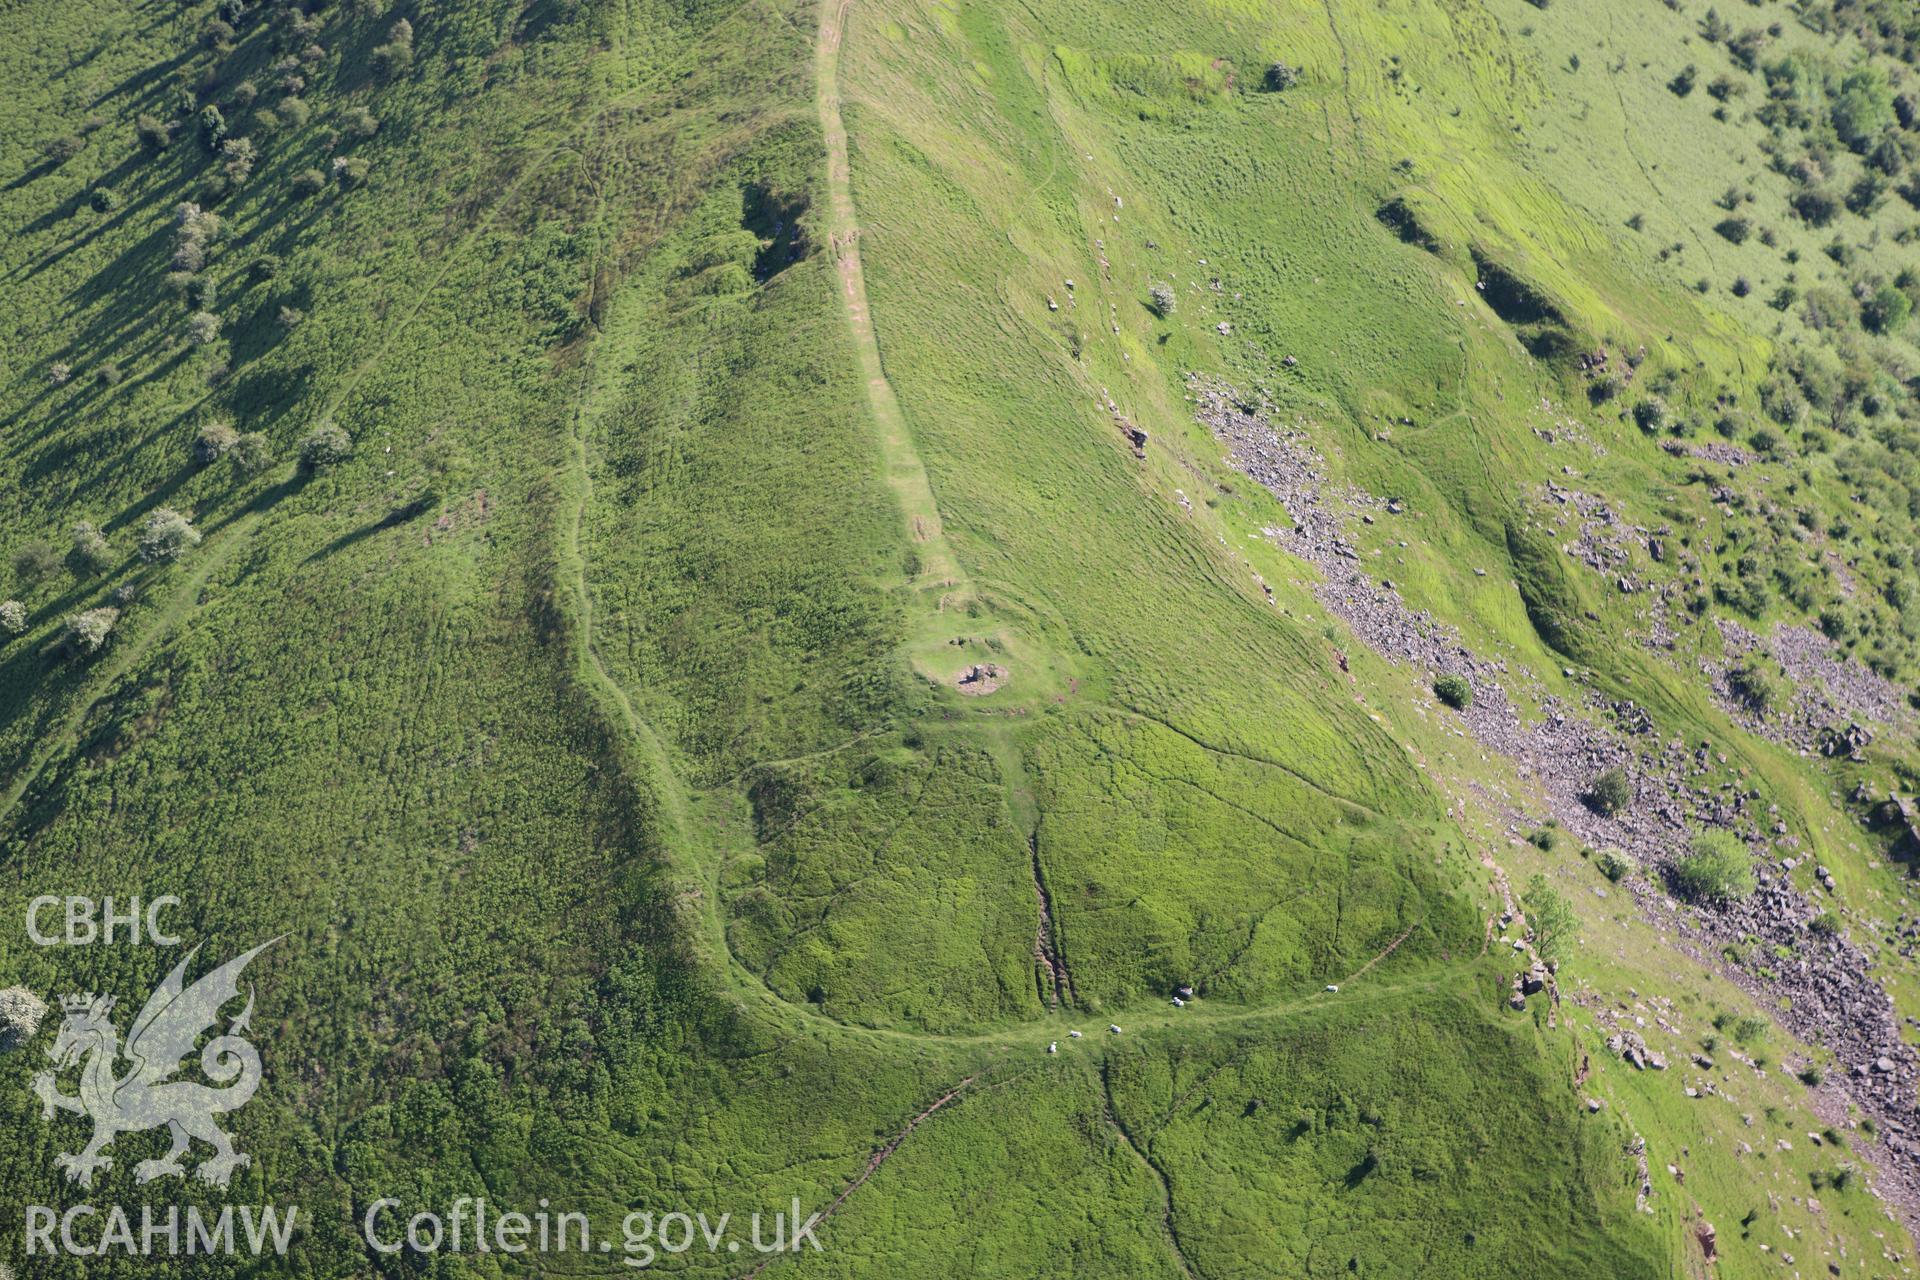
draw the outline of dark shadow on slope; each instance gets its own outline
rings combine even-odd
[[[742,227],[755,234],[763,246],[754,259],[751,272],[756,283],[764,283],[809,253],[811,245],[801,220],[810,208],[807,196],[782,194],[765,183],[753,183],[743,189]]]
[[[1570,357],[1582,348],[1564,313],[1545,291],[1495,259],[1483,247],[1475,246],[1470,251],[1479,274],[1478,288],[1490,308],[1512,327],[1529,352],[1541,359],[1560,359]]]
[[[1404,242],[1437,255],[1444,250],[1443,244],[1420,220],[1409,204],[1402,197],[1392,197],[1376,210],[1376,218]]]

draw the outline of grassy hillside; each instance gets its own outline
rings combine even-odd
[[[253,977],[267,1085],[231,1128],[254,1160],[229,1189],[133,1178],[164,1138],[124,1134],[91,1191],[68,1186],[54,1159],[85,1139],[29,1091],[61,1016],[0,1063],[0,1264],[20,1275],[585,1275],[607,1258],[379,1255],[358,1234],[370,1203],[565,1205],[612,1231],[629,1211],[823,1211],[822,1249],[778,1261],[790,1273],[1144,1276],[1902,1274],[1912,1058],[1896,1027],[1917,994],[1900,838],[1876,806],[1915,789],[1914,332],[1913,28],[1896,5],[1465,3],[602,3],[222,3],[16,7],[0,18],[4,361],[0,507],[0,874],[13,920],[36,895],[180,896],[174,931],[222,957],[281,936]],[[23,1206],[298,1202],[304,1222],[284,1262],[28,1258]],[[0,987],[144,998],[179,958],[168,949],[42,947],[0,927]],[[1769,880],[1746,906],[1685,893],[1690,828],[1731,829]],[[696,1248],[657,1263],[693,1275],[753,1275],[761,1259]],[[1512,979],[1539,956],[1555,981],[1514,1008]],[[1446,705],[1434,677],[1459,668],[1480,710]],[[1668,1062],[1643,1072],[1608,1041],[1627,1031]],[[1859,722],[1873,741],[1823,755],[1821,731]],[[1595,800],[1601,766],[1619,766],[1627,800]]]

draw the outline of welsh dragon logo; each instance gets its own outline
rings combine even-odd
[[[215,1120],[244,1106],[257,1092],[263,1075],[259,1052],[245,1037],[254,1005],[250,989],[246,1009],[199,1053],[202,1071],[220,1088],[174,1078],[204,1033],[214,1028],[223,1007],[238,998],[240,973],[271,941],[186,985],[185,972],[200,949],[196,946],[154,991],[133,1023],[124,1048],[110,1016],[115,1002],[112,996],[72,995],[60,1000],[65,1020],[49,1053],[56,1070],[38,1074],[32,1084],[49,1122],[62,1110],[93,1120],[94,1134],[82,1152],[56,1157],[70,1181],[90,1189],[95,1173],[113,1167],[103,1152],[119,1134],[168,1127],[172,1146],[161,1159],[141,1161],[134,1169],[137,1184],[186,1174],[182,1161],[195,1139],[214,1148],[214,1154],[197,1165],[195,1175],[203,1182],[226,1188],[234,1172],[250,1163]],[[79,1066],[79,1093],[73,1097],[58,1092],[57,1075]],[[131,1069],[119,1075],[116,1068],[123,1057]]]

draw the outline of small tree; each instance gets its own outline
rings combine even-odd
[[[89,205],[95,211],[101,213],[110,213],[119,207],[120,199],[117,192],[109,187],[96,187],[89,193]]]
[[[414,55],[412,26],[406,19],[400,19],[390,30],[388,43],[374,48],[372,56],[375,69],[383,78],[392,79],[402,75],[412,67]]]
[[[1874,334],[1896,334],[1906,323],[1912,311],[1912,299],[1894,284],[1883,284],[1863,301],[1861,308],[1862,324]]]
[[[240,436],[229,423],[222,421],[213,421],[204,425],[197,435],[194,448],[194,458],[202,465],[209,464],[224,456],[234,448]]]
[[[1298,83],[1299,71],[1284,62],[1273,62],[1266,70],[1264,80],[1265,89],[1270,92],[1283,92]]]
[[[73,532],[72,545],[68,555],[68,565],[79,576],[90,576],[104,571],[113,565],[115,557],[110,545],[103,533],[89,520],[76,523]]]
[[[379,130],[379,121],[367,107],[357,106],[346,111],[341,118],[343,127],[350,136],[360,140],[371,139]]]
[[[221,144],[221,152],[224,173],[230,183],[236,186],[242,185],[250,177],[257,159],[254,143],[245,138],[228,138]]]
[[[311,108],[302,99],[289,95],[278,104],[277,112],[278,118],[288,126],[296,129],[304,126],[310,120]]]
[[[1578,922],[1566,898],[1554,889],[1543,874],[1536,873],[1530,879],[1522,898],[1523,909],[1532,932],[1534,950],[1543,960],[1557,964],[1562,960]]]
[[[325,422],[318,425],[303,438],[299,447],[299,460],[302,468],[311,472],[323,470],[347,460],[352,454],[352,440],[346,431],[334,423]]]
[[[1646,433],[1656,433],[1664,427],[1668,420],[1667,407],[1659,397],[1649,397],[1636,403],[1633,409],[1633,416],[1636,423]]]
[[[1593,781],[1585,798],[1590,807],[1603,816],[1612,817],[1624,811],[1632,802],[1634,795],[1634,785],[1623,767],[1615,766],[1602,773]]]
[[[1154,283],[1149,291],[1151,309],[1160,317],[1167,318],[1173,314],[1177,305],[1177,298],[1172,288],[1167,283]]]
[[[1457,710],[1464,711],[1471,707],[1473,699],[1473,690],[1469,681],[1460,675],[1450,673],[1442,675],[1435,680],[1433,687],[1434,693],[1444,704]]]
[[[1602,852],[1596,864],[1601,872],[1609,881],[1617,883],[1631,871],[1632,865],[1625,856],[1615,849],[1610,848]]]
[[[336,181],[343,190],[349,190],[364,184],[370,172],[370,164],[364,157],[335,157],[332,164],[332,170]]]
[[[228,135],[228,125],[218,107],[210,103],[201,110],[198,119],[199,130],[202,144],[209,153],[217,153]]]
[[[27,612],[23,603],[15,598],[0,602],[0,630],[12,635],[18,635],[25,631],[27,624]]]
[[[207,346],[218,340],[221,330],[221,319],[212,312],[202,310],[194,313],[188,320],[187,335],[190,342],[197,346]]]
[[[1697,901],[1721,903],[1745,898],[1754,891],[1755,881],[1752,854],[1745,844],[1730,832],[1717,830],[1697,833],[1686,853],[1675,863],[1672,874],[1675,886],[1684,896]]]
[[[56,570],[60,563],[60,557],[51,545],[43,540],[38,539],[27,542],[14,552],[11,561],[13,572],[17,580],[27,585],[37,582]]]
[[[118,608],[106,606],[69,616],[64,622],[64,639],[68,650],[80,656],[89,656],[97,652],[106,643],[120,616]]]
[[[173,562],[200,543],[202,536],[185,516],[171,508],[161,507],[155,509],[143,524],[139,535],[137,550],[142,560],[151,563]]]
[[[57,387],[63,386],[71,379],[72,369],[70,365],[64,362],[55,362],[48,367],[47,379],[50,386]]]
[[[241,434],[234,443],[228,454],[237,473],[242,477],[251,477],[264,471],[272,465],[273,457],[271,447],[265,435],[259,432]]]
[[[296,174],[291,181],[291,189],[296,196],[309,197],[322,191],[327,185],[326,175],[318,168],[307,168]]]

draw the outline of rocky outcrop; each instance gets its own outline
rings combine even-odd
[[[1884,1120],[1898,1171],[1920,1200],[1920,1114],[1915,1113],[1916,1055],[1901,1036],[1893,1005],[1871,973],[1870,957],[1839,933],[1809,927],[1824,914],[1793,881],[1799,843],[1776,808],[1760,812],[1760,793],[1729,773],[1727,758],[1706,742],[1661,741],[1644,708],[1589,692],[1582,707],[1547,692],[1533,673],[1476,655],[1453,629],[1407,604],[1390,581],[1373,579],[1347,531],[1350,523],[1402,518],[1371,493],[1332,485],[1303,424],[1282,428],[1219,384],[1194,376],[1189,383],[1198,416],[1230,450],[1228,462],[1270,490],[1284,505],[1294,527],[1266,530],[1273,542],[1321,571],[1316,598],[1381,658],[1434,675],[1457,674],[1473,684],[1473,703],[1459,714],[1466,733],[1538,782],[1555,819],[1587,845],[1621,849],[1648,874],[1629,882],[1645,915],[1662,933],[1693,934],[1686,947],[1751,958],[1729,961],[1728,974],[1771,1006],[1794,1034],[1831,1049],[1852,1071],[1845,1085],[1857,1101]],[[1859,723],[1903,724],[1910,715],[1896,688],[1833,652],[1827,638],[1806,628],[1779,627],[1766,648],[1797,686],[1794,706],[1749,727],[1781,734],[1812,755],[1823,727],[1841,724],[1837,739],[1848,753],[1863,748],[1870,735]],[[1701,827],[1740,834],[1757,856],[1758,891],[1745,902],[1690,911],[1660,892],[1663,875]],[[1625,576],[1657,534],[1625,523],[1603,501],[1552,486],[1547,501],[1579,522],[1566,553],[1596,569]],[[1629,773],[1636,793],[1632,803],[1603,813],[1583,800],[1596,777],[1617,766]],[[1763,643],[1751,631],[1720,621],[1728,662],[1711,670],[1715,691],[1731,702],[1725,669]],[[1633,1032],[1622,1032],[1609,1047],[1637,1068],[1659,1070],[1668,1065]],[[1508,687],[1542,709],[1533,722],[1522,720]],[[1824,867],[1815,867],[1812,894],[1833,893],[1835,882]],[[1525,976],[1508,996],[1515,1008],[1525,1008]]]
[[[47,1011],[47,1006],[32,993],[20,987],[0,991],[0,1053],[10,1053],[24,1045],[37,1031]]]

